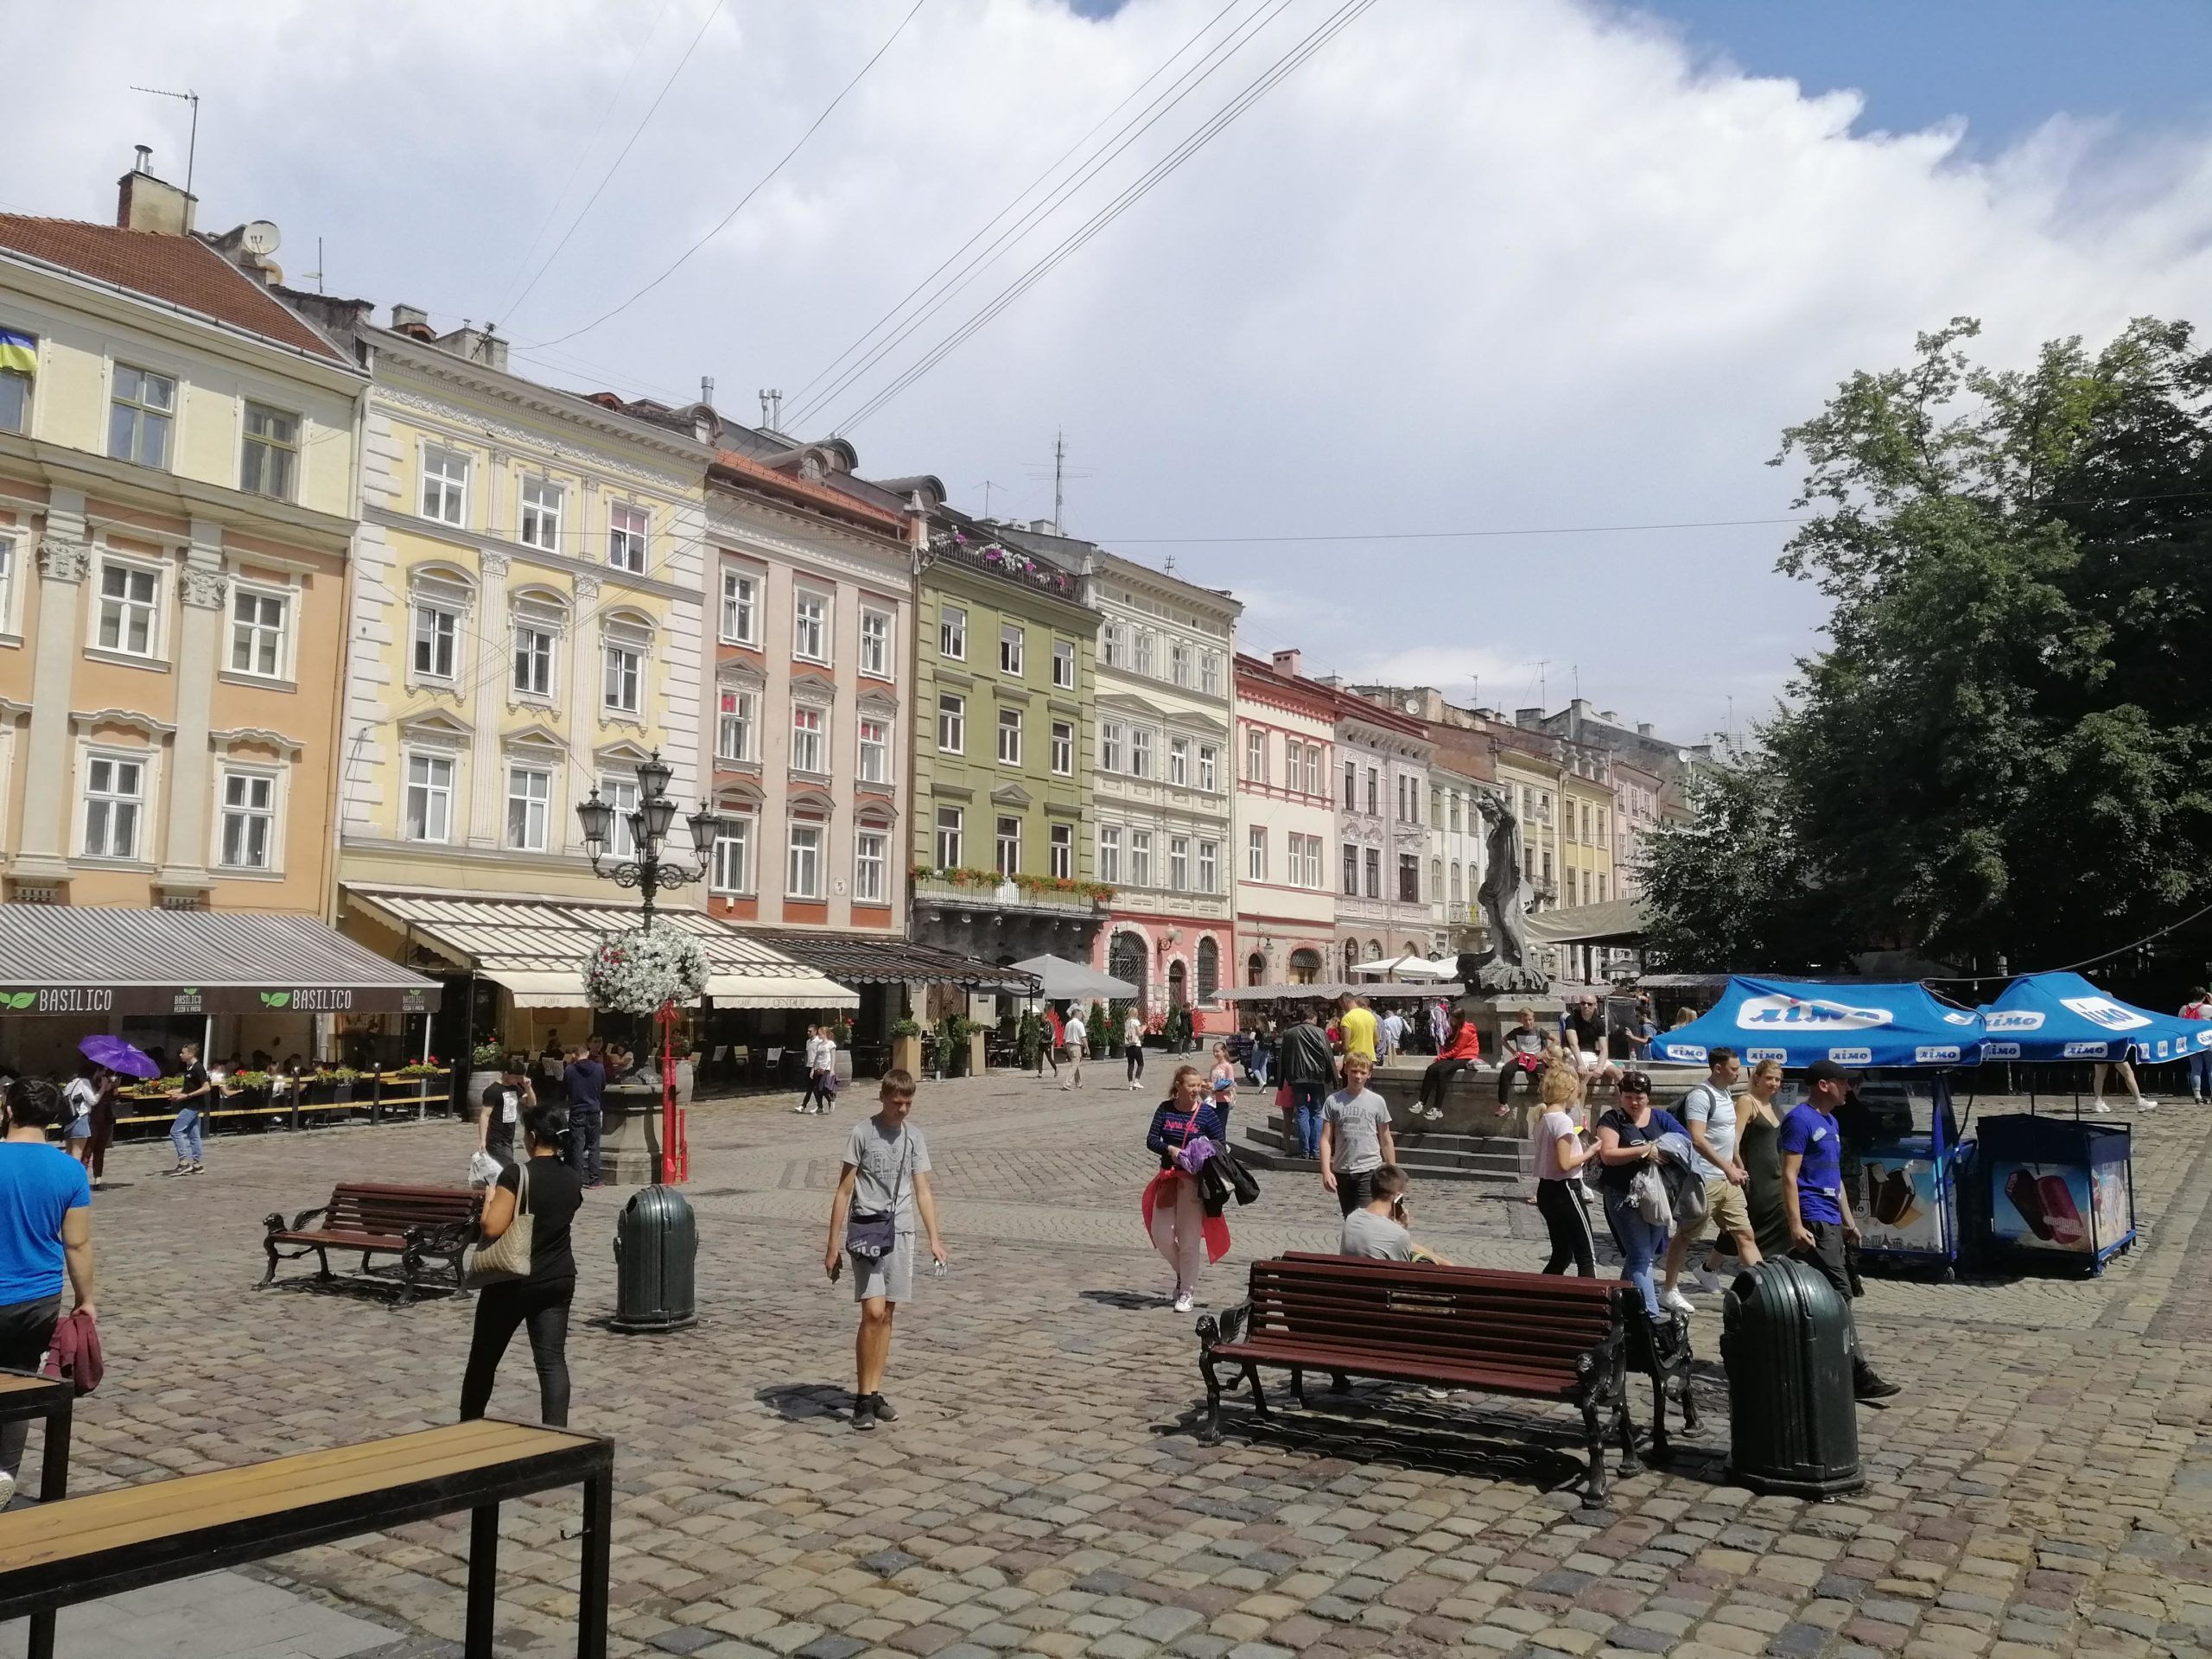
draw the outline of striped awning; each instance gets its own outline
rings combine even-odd
[[[43,1014],[385,1012],[424,1012],[438,1007],[439,983],[387,961],[311,917],[285,915],[0,903],[0,1017]]]
[[[569,899],[514,899],[416,888],[355,887],[345,887],[348,902],[453,961],[458,970],[473,971],[505,986],[516,1007],[582,1007],[588,1005],[582,963],[605,935],[636,927],[640,914],[635,906]],[[657,912],[654,925],[695,935],[709,960],[708,995],[716,1007],[808,1009],[856,1008],[857,995],[721,919],[687,908]]]

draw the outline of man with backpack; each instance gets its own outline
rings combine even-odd
[[[1669,1245],[1662,1304],[1679,1312],[1691,1312],[1691,1304],[1679,1288],[1679,1281],[1690,1254],[1712,1224],[1715,1234],[1725,1230],[1734,1241],[1739,1263],[1747,1268],[1761,1261],[1745,1194],[1749,1173],[1737,1156],[1737,1114],[1732,1087],[1741,1070],[1736,1053],[1726,1046],[1710,1050],[1708,1077],[1694,1085],[1684,1097],[1681,1115],[1694,1149],[1693,1166],[1704,1185],[1708,1217],[1677,1228]],[[1695,1271],[1696,1282],[1708,1294],[1718,1294],[1721,1285],[1708,1262],[1701,1262]]]

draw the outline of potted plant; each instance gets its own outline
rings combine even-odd
[[[462,1090],[460,1107],[463,1116],[473,1116],[476,1103],[482,1099],[485,1092],[498,1078],[505,1063],[505,1049],[498,1040],[486,1040],[475,1045],[471,1052],[469,1069]]]
[[[903,1070],[911,1076],[918,1076],[921,1069],[922,1028],[919,1023],[912,1018],[902,1018],[893,1022],[889,1028],[892,1049],[891,1062],[893,1069]]]

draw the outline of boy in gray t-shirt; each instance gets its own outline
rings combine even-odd
[[[1371,1199],[1373,1173],[1385,1163],[1395,1163],[1395,1147],[1387,1102],[1367,1088],[1374,1064],[1363,1057],[1351,1056],[1344,1060],[1344,1088],[1331,1095],[1325,1103],[1319,1150],[1323,1188],[1337,1196],[1342,1215],[1349,1215]]]
[[[950,1260],[940,1236],[930,1179],[931,1160],[922,1133],[908,1121],[918,1085],[910,1073],[893,1069],[882,1078],[878,1114],[853,1126],[832,1207],[823,1265],[834,1283],[849,1258],[854,1274],[854,1292],[862,1311],[856,1351],[857,1381],[852,1421],[855,1429],[872,1430],[877,1421],[894,1421],[898,1414],[880,1394],[897,1304],[912,1299],[916,1219],[918,1216],[933,1259],[942,1267]],[[850,1217],[887,1215],[893,1217],[893,1247],[877,1257],[847,1252],[848,1224]]]

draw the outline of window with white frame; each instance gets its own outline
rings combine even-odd
[[[1304,753],[1304,790],[1306,794],[1317,796],[1322,794],[1321,771],[1323,762],[1321,747],[1317,745],[1308,745]]]
[[[1268,879],[1268,831],[1264,827],[1255,825],[1248,828],[1247,880],[1262,882]]]
[[[142,759],[92,753],[86,759],[83,851],[86,856],[128,860],[138,858],[146,766]]]
[[[565,487],[547,479],[526,476],[521,480],[518,539],[524,544],[544,550],[559,551],[565,498]]]
[[[887,612],[863,607],[860,614],[859,667],[861,673],[888,679],[892,672],[891,637],[892,617]]]
[[[469,457],[462,452],[439,445],[425,444],[422,452],[420,512],[423,518],[457,527],[466,523]]]
[[[1301,885],[1319,891],[1324,884],[1325,838],[1319,836],[1308,836],[1306,840],[1306,857]]]
[[[1171,890],[1179,892],[1189,890],[1191,841],[1187,836],[1175,836],[1168,839],[1168,884]]]
[[[1179,736],[1170,739],[1168,748],[1168,782],[1178,786],[1188,786],[1189,778],[1190,743],[1186,738]]]
[[[550,772],[533,767],[510,766],[507,771],[506,821],[506,845],[512,849],[534,852],[546,850],[552,779]]]
[[[1051,769],[1055,775],[1072,776],[1074,769],[1075,728],[1071,722],[1053,721],[1051,729]]]
[[[826,663],[830,660],[829,626],[830,601],[828,595],[805,589],[794,592],[793,657],[810,662]]]
[[[945,606],[941,607],[939,614],[939,649],[941,658],[962,662],[966,659],[966,635],[967,616],[965,610],[956,607]]]
[[[754,734],[756,729],[755,696],[751,690],[724,689],[718,693],[716,738],[716,756],[720,760],[747,761],[755,759]]]
[[[406,840],[443,843],[450,840],[455,762],[449,757],[415,753],[409,756],[403,833]]]
[[[1378,771],[1370,766],[1365,772],[1365,810],[1370,816],[1380,817]]]
[[[1056,641],[1052,647],[1052,683],[1057,689],[1073,689],[1076,683],[1077,656],[1075,645],[1065,641]]]
[[[649,510],[633,504],[618,503],[609,505],[608,563],[613,568],[641,574],[646,568],[650,529]]]
[[[1192,683],[1192,649],[1186,642],[1178,640],[1171,643],[1169,650],[1170,679],[1178,686],[1188,687]]]
[[[1130,880],[1133,885],[1141,887],[1152,887],[1152,861],[1153,836],[1149,830],[1131,830],[1129,837],[1129,864]]]
[[[642,649],[625,640],[610,639],[605,642],[602,705],[606,711],[635,715],[641,711],[643,656]]]
[[[1001,709],[997,713],[997,758],[1001,764],[1018,766],[1022,762],[1022,712],[1015,709]]]
[[[517,619],[513,625],[513,657],[512,690],[518,695],[533,698],[549,698],[553,695],[555,664],[557,636],[550,626],[534,620]]]
[[[827,773],[827,764],[824,742],[824,713],[820,708],[805,704],[793,705],[790,764],[792,769],[816,773]]]
[[[753,820],[747,813],[725,813],[721,816],[721,827],[715,844],[711,884],[713,890],[727,893],[744,893],[751,889]]]
[[[1025,648],[1025,632],[1019,625],[1007,624],[1001,626],[999,652],[999,668],[1002,674],[1020,677],[1024,674]]]
[[[223,777],[219,861],[226,868],[265,870],[270,868],[274,855],[276,778],[268,772],[226,770]]]
[[[160,654],[160,574],[154,569],[107,559],[102,563],[97,641],[101,649],[136,657],[152,658]]]
[[[795,820],[790,823],[787,852],[787,896],[796,899],[814,899],[822,897],[822,855],[824,829],[818,822]]]
[[[1141,779],[1154,776],[1154,734],[1151,729],[1139,726],[1131,728],[1129,774]]]
[[[171,378],[119,364],[114,367],[110,413],[109,454],[111,458],[156,468],[168,467],[171,429],[175,411],[175,381]]]
[[[300,421],[298,416],[249,401],[245,405],[241,458],[241,491],[289,501],[294,497],[300,448]]]
[[[937,866],[943,869],[953,869],[962,867],[963,835],[963,817],[962,808],[942,806],[937,810],[935,829],[935,851]]]
[[[748,572],[726,568],[722,570],[720,636],[723,642],[757,646],[759,643],[758,614],[760,578]]]
[[[1149,675],[1154,672],[1155,637],[1150,631],[1139,628],[1134,631],[1133,667],[1136,672]]]
[[[1213,841],[1201,839],[1198,844],[1198,891],[1203,893],[1213,893],[1218,890],[1218,844]]]
[[[1097,867],[1099,881],[1109,884],[1119,883],[1121,878],[1122,830],[1117,826],[1101,826],[1098,835]]]
[[[863,829],[855,833],[853,897],[855,902],[878,904],[887,901],[887,835],[880,830]]]
[[[1211,792],[1217,791],[1219,769],[1217,747],[1211,744],[1200,744],[1198,753],[1197,786],[1201,790]]]
[[[995,868],[1001,876],[1012,877],[1020,872],[1021,821],[1018,817],[1001,816],[995,820]]]
[[[1268,737],[1264,730],[1255,728],[1247,728],[1245,774],[1247,781],[1262,784],[1267,782]]]
[[[1357,897],[1359,876],[1359,849],[1354,844],[1348,842],[1342,845],[1342,892],[1344,896]]]
[[[1071,880],[1073,874],[1073,827],[1064,823],[1050,826],[1048,847],[1048,873],[1053,879],[1064,880]]]
[[[941,753],[964,754],[964,698],[957,694],[944,693],[938,697],[938,747]]]
[[[417,678],[449,682],[456,677],[461,617],[456,611],[418,598],[412,607],[412,670]]]
[[[17,537],[0,528],[0,632],[12,627],[16,614],[15,603],[19,566],[19,543]]]
[[[1459,861],[1453,861],[1449,868],[1449,902],[1455,907],[1463,902],[1463,866]]]
[[[1347,760],[1342,766],[1343,789],[1342,805],[1346,811],[1357,810],[1356,764]]]
[[[1122,721],[1101,721],[1099,731],[1099,767],[1104,771],[1116,772],[1123,771],[1128,728]]]
[[[1217,653],[1207,651],[1201,658],[1201,690],[1208,696],[1219,696],[1221,688],[1221,658]]]
[[[37,337],[17,329],[0,328],[0,431],[28,433],[37,348]]]
[[[637,856],[638,839],[631,818],[639,809],[639,788],[635,776],[601,776],[597,785],[602,801],[613,810],[609,829],[608,850],[615,858],[626,859]]]
[[[250,588],[232,584],[232,633],[230,666],[233,672],[271,678],[281,677],[286,671],[286,633],[289,607],[287,595],[264,589]]]
[[[1103,625],[1101,635],[1100,653],[1103,664],[1112,669],[1127,667],[1127,636],[1124,625],[1117,621],[1109,621]]]
[[[857,778],[862,784],[887,785],[890,779],[888,721],[880,717],[864,715],[859,719],[857,729]]]

